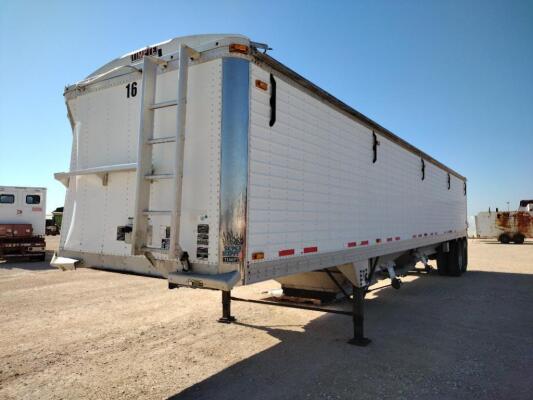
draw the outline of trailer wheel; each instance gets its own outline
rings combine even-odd
[[[525,239],[525,236],[522,234],[518,233],[513,236],[513,242],[516,244],[523,244]]]
[[[446,253],[440,248],[436,255],[437,267],[438,274],[442,276],[448,276],[449,274],[449,266],[450,252]]]
[[[511,240],[510,236],[509,235],[504,233],[505,234],[501,234],[498,239],[502,244],[509,244]]]
[[[454,276],[456,277],[461,276],[463,270],[464,264],[464,248],[462,245],[462,240],[458,239],[459,240],[454,240],[449,242],[450,246],[448,270],[450,276]]]

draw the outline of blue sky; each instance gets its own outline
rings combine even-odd
[[[243,33],[256,41],[267,42],[273,49],[270,54],[312,81],[468,178],[469,216],[491,207],[516,208],[520,199],[533,197],[533,1],[256,1],[126,1],[21,1],[1,0],[0,5],[0,55],[3,70],[0,78],[0,185],[45,186],[49,189],[48,210],[63,205],[64,189],[53,177],[53,173],[69,169],[71,135],[62,94],[65,85],[80,80],[105,63],[127,52],[177,36],[199,33]]]

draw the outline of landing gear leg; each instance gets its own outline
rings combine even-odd
[[[372,341],[368,338],[364,337],[364,300],[366,289],[360,287],[352,286],[353,290],[353,298],[352,302],[353,306],[353,323],[354,335],[353,339],[349,340],[348,343],[353,345],[360,346],[367,346]]]
[[[218,319],[218,322],[223,323],[230,323],[236,321],[235,317],[231,316],[231,292],[229,291],[222,291],[222,317]]]

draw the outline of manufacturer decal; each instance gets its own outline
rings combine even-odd
[[[223,246],[223,255],[222,253],[224,263],[237,263],[241,261],[242,257],[242,250],[244,242],[244,238],[242,234],[238,234],[232,231],[224,233],[222,238]]]
[[[130,56],[132,62],[138,61],[142,59],[145,56],[149,56],[156,55],[159,57],[163,56],[162,55],[162,50],[156,46],[152,46],[154,47],[148,47],[145,49],[138,51],[134,53]]]
[[[204,247],[197,247],[197,253],[196,255],[197,259],[202,260],[207,260],[208,258],[208,248]]]

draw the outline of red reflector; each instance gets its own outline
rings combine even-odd
[[[284,256],[288,256],[296,254],[294,249],[286,249],[288,250],[283,250],[279,251],[279,255],[280,257]]]
[[[400,237],[395,237],[395,240],[398,241],[400,240]]]
[[[376,243],[381,243],[381,239],[379,237],[377,240],[376,238]]]
[[[363,241],[362,240],[361,245],[368,245],[369,243],[369,241],[367,240]]]
[[[346,244],[348,245],[346,246],[351,247],[356,247],[357,243],[355,242],[350,242]]]
[[[317,252],[318,248],[316,246],[314,247],[308,247],[304,248],[303,252],[306,253],[308,253]]]

